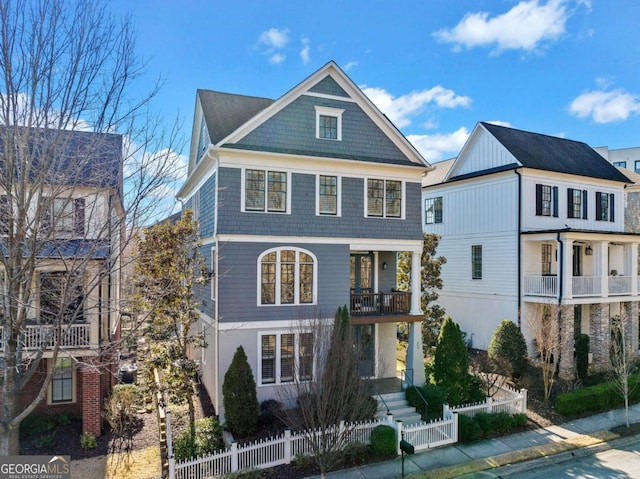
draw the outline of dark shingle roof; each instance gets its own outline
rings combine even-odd
[[[216,144],[233,132],[246,122],[263,110],[272,104],[274,100],[265,98],[245,96],[208,90],[199,89],[198,93],[209,132],[211,143]]]
[[[593,149],[585,143],[541,134],[528,132],[502,126],[481,122],[482,126],[488,130],[524,167],[569,174],[629,183],[629,179]]]

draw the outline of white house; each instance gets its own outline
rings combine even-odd
[[[423,181],[423,230],[441,236],[438,254],[448,258],[442,269],[443,288],[439,302],[461,327],[474,347],[487,349],[492,334],[502,319],[511,319],[521,327],[531,346],[532,339],[527,327],[551,315],[558,318],[560,374],[570,377],[574,370],[574,336],[579,333],[589,334],[593,368],[604,367],[608,361],[611,318],[618,316],[626,320],[634,351],[638,350],[638,247],[640,235],[625,233],[624,196],[628,178],[585,143],[479,122],[456,160],[440,163]]]

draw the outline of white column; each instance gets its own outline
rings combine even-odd
[[[601,286],[601,294],[604,298],[608,296],[608,288],[609,268],[608,253],[609,241],[601,241],[598,248],[595,249],[598,254],[598,269],[600,274]]]
[[[423,313],[421,309],[421,252],[414,252],[411,253],[411,308],[410,315],[422,315]]]
[[[628,274],[631,276],[631,295],[638,295],[638,243],[632,243],[631,245],[627,245],[626,250],[627,260],[630,264],[630,269]]]
[[[562,264],[563,274],[563,286],[562,297],[565,299],[569,299],[573,297],[573,240],[568,239],[564,241],[564,247]]]
[[[425,384],[425,377],[423,351],[423,346],[421,326],[423,322],[419,321],[408,323],[409,331],[406,368],[407,366],[407,374],[411,375],[413,384],[414,385],[419,387]]]

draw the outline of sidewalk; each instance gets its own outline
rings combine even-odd
[[[423,451],[411,456],[405,456],[405,477],[436,479],[448,479],[521,462],[550,456],[581,448],[594,446],[618,439],[617,435],[610,432],[609,429],[626,423],[624,409],[617,409],[561,424],[493,439],[473,442],[468,444],[459,444]],[[401,477],[401,457],[392,460],[379,463],[364,465],[356,468],[329,473],[326,477],[336,479],[388,479]],[[630,423],[640,422],[640,403],[630,406]]]

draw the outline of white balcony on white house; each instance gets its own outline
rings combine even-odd
[[[536,301],[535,297],[568,299],[579,298],[599,298],[615,296],[638,296],[640,289],[640,277],[638,273],[638,237],[631,237],[626,241],[620,241],[617,234],[616,241],[588,238],[562,238],[558,241],[551,237],[545,240],[529,238],[523,243],[523,296],[530,301]]]

